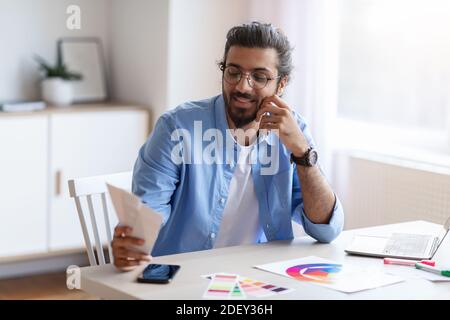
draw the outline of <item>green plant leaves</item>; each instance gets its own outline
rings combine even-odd
[[[61,78],[65,80],[81,80],[83,76],[79,73],[72,72],[67,69],[66,65],[61,62],[61,59],[57,59],[59,60],[55,66],[51,66],[48,62],[41,57],[37,55],[35,55],[35,59],[37,63],[38,63],[41,70],[44,71],[46,79],[47,78],[57,77]]]

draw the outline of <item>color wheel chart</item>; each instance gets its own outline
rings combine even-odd
[[[379,270],[371,270],[348,264],[341,264],[337,262],[314,256],[309,256],[300,258],[253,266],[256,268],[294,279],[306,283],[325,287],[343,292],[350,293],[379,287],[396,283],[403,281],[402,278],[385,274]]]
[[[303,281],[310,281],[324,283],[329,283],[333,282],[334,276],[342,270],[342,264],[318,263],[312,263],[310,264],[302,264],[293,266],[286,269],[286,274],[298,280]]]

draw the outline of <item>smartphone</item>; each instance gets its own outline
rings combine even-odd
[[[155,264],[149,264],[138,277],[137,281],[141,283],[169,283],[174,277],[180,268],[179,265]]]

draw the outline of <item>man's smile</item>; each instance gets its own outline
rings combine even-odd
[[[231,95],[231,98],[233,106],[238,108],[247,109],[254,107],[257,101],[255,98],[250,96],[251,95],[237,94],[236,93]]]
[[[235,103],[236,104],[241,107],[250,107],[254,105],[255,101],[247,98],[237,97],[234,96],[233,99]]]

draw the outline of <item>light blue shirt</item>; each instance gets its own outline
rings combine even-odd
[[[223,95],[205,100],[185,103],[163,114],[158,120],[152,133],[140,150],[134,168],[132,190],[147,205],[162,215],[163,223],[151,254],[157,256],[209,249],[213,248],[215,239],[218,234],[227,197],[237,158],[236,154],[238,147],[233,139],[233,145],[219,142],[229,136]],[[341,203],[337,197],[329,224],[316,224],[310,221],[304,212],[301,188],[297,174],[296,166],[290,162],[290,153],[275,134],[271,132],[266,137],[260,135],[252,164],[252,176],[259,207],[259,219],[264,232],[259,242],[293,239],[292,220],[302,224],[306,233],[320,242],[330,242],[338,236],[343,227],[344,215]],[[315,146],[310,132],[303,118],[294,112],[295,117],[310,146]],[[200,158],[207,151],[216,159],[215,164]],[[212,153],[211,144],[217,148]]]

